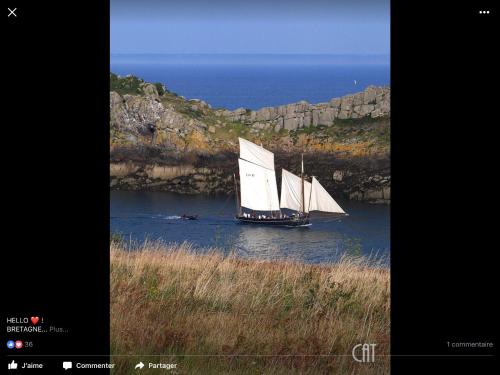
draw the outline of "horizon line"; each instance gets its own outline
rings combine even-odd
[[[203,53],[195,52],[110,52],[110,55],[269,55],[274,56],[291,55],[295,55],[299,56],[303,55],[334,56],[391,56],[390,52],[388,53],[296,53],[298,52],[280,53],[259,52],[251,53],[240,52],[232,53],[209,53],[201,52]]]

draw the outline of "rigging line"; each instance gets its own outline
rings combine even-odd
[[[269,180],[266,175],[266,185],[267,189],[268,197],[270,211],[272,214],[272,199],[271,194],[272,196],[271,190],[270,183],[269,185]]]
[[[311,181],[310,193],[308,205],[308,213],[310,210],[310,206],[312,194],[313,187],[312,184],[314,176],[312,176]]]
[[[226,206],[228,202],[231,197],[230,193],[229,195],[228,193],[227,196],[221,208],[218,212],[217,215],[219,216],[223,216],[223,213],[224,209]]]

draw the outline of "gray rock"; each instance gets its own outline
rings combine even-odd
[[[338,118],[343,119],[347,119],[351,117],[353,101],[353,96],[346,96],[344,97],[343,97],[341,102],[340,109],[338,116]]]
[[[297,130],[298,126],[298,122],[296,118],[294,117],[288,117],[284,119],[284,128],[287,130],[292,130],[290,131]]]
[[[370,114],[371,117],[374,118],[380,117],[384,115],[384,114],[381,109],[377,108],[375,108]]]
[[[312,116],[311,112],[305,112],[304,114],[303,121],[303,125],[304,127],[308,127],[312,125]]]
[[[358,113],[362,116],[366,116],[368,115],[374,110],[375,106],[371,104],[364,104],[362,105],[361,105]]]
[[[237,108],[236,110],[232,111],[232,114],[237,115],[244,115],[246,112],[246,110],[247,109],[239,107],[241,108]]]
[[[251,125],[253,126],[251,127],[262,130],[267,128],[270,127],[270,124],[261,122],[257,122]]]
[[[148,96],[149,96],[155,99],[159,99],[159,94],[157,89],[155,85],[149,83],[145,83],[142,87],[142,89],[145,95]]]
[[[372,86],[368,86],[365,90],[364,92],[363,99],[363,104],[367,105],[368,104],[375,104],[375,102],[377,91],[376,87]]]
[[[128,133],[134,136],[149,134],[149,126],[154,123],[158,130],[170,131],[179,129],[186,132],[192,130],[204,130],[207,126],[198,120],[190,119],[170,107],[166,107],[151,96],[125,95],[122,97],[113,91],[110,95],[110,123],[111,127]]]
[[[386,200],[390,200],[391,198],[391,190],[390,186],[386,187],[383,187],[382,191],[383,193],[383,198]]]
[[[297,116],[298,124],[298,128],[303,128],[304,126],[304,115],[303,113],[299,113]]]
[[[275,129],[275,131],[278,131],[284,128],[284,119],[283,117],[279,117],[276,122]]]
[[[357,201],[363,200],[363,195],[360,191],[356,191],[349,194],[349,198],[352,200],[359,200]]]
[[[342,111],[342,109],[338,115],[338,118],[341,119],[346,119],[350,118],[350,112],[348,111]]]
[[[123,99],[117,92],[111,91],[110,94],[110,106],[111,108],[116,107],[122,104],[123,104]]]
[[[313,126],[317,126],[319,124],[320,112],[319,110],[315,109],[313,109],[312,112],[312,124]]]
[[[369,200],[373,200],[382,199],[384,198],[383,191],[382,189],[370,189],[372,190],[368,190],[363,193],[363,198]]]
[[[344,172],[340,170],[335,170],[332,177],[334,181],[340,182],[342,181],[344,176]]]
[[[354,94],[353,97],[352,105],[355,106],[359,106],[363,104],[364,94],[365,93],[356,93],[358,94]]]
[[[256,120],[259,121],[268,121],[274,119],[276,116],[276,111],[274,108],[268,107],[264,107],[256,112]]]
[[[334,99],[333,98],[330,102],[330,106],[333,108],[338,109],[340,107],[341,103],[342,100],[338,98]]]
[[[126,136],[127,141],[132,142],[130,143],[136,144],[138,140],[137,136],[133,135],[134,134],[130,134]]]
[[[331,108],[327,108],[325,109],[319,113],[318,125],[323,125],[328,126],[332,124],[335,118],[335,111]]]
[[[377,102],[376,108],[380,109],[380,111],[384,114],[388,114],[390,111],[390,103],[389,101],[384,99],[378,103]]]

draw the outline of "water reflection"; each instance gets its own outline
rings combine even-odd
[[[238,236],[235,245],[236,250],[243,255],[253,258],[278,259],[292,259],[313,262],[321,261],[321,259],[331,259],[336,257],[340,248],[342,243],[340,234],[333,231],[328,233],[323,231],[316,231],[312,227],[306,228],[286,228],[264,227],[245,225],[239,225]]]

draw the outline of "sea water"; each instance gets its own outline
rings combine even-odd
[[[126,243],[142,243],[145,239],[179,243],[186,242],[205,249],[212,247],[228,252],[235,251],[238,255],[249,258],[298,260],[313,263],[333,262],[343,254],[388,257],[390,250],[389,224],[390,218],[388,206],[348,201],[339,203],[350,215],[340,220],[335,220],[331,216],[313,213],[311,218],[312,226],[305,228],[269,227],[264,226],[239,224],[234,220],[235,206],[234,197],[226,196],[186,195],[164,192],[111,191],[111,232],[120,234]],[[199,214],[199,220],[184,220],[180,217],[184,214]]]
[[[386,86],[390,84],[390,72],[388,58],[377,56],[284,55],[111,55],[111,72],[121,75],[135,75],[149,82],[160,82],[166,85],[167,89],[189,99],[202,99],[215,108],[226,108],[232,110],[241,107],[251,109],[288,104],[304,100],[310,103],[326,102],[333,98],[362,91],[369,85]]]

